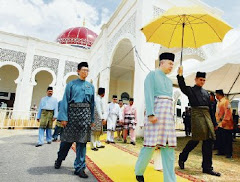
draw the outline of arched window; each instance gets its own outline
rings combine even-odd
[[[129,94],[127,92],[123,92],[121,95],[121,99],[124,100],[129,100]]]

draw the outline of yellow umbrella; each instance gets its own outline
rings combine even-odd
[[[148,43],[149,42],[157,43],[169,48],[173,48],[182,47],[180,64],[182,64],[182,56],[183,48],[191,47],[192,48],[197,48],[203,45],[216,42],[221,42],[226,33],[232,28],[226,23],[221,20],[216,16],[208,12],[204,9],[200,7],[173,7],[167,11],[157,19],[145,26],[141,30],[145,35]]]

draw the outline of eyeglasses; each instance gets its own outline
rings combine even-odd
[[[112,100],[116,100],[118,99],[114,99]]]
[[[82,69],[79,71],[88,72],[89,72],[89,69]]]

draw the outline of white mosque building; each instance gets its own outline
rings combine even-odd
[[[13,111],[20,111],[25,112],[29,111],[34,104],[38,105],[41,99],[46,93],[46,89],[49,85],[54,87],[54,96],[61,101],[65,86],[70,80],[77,78],[76,69],[79,62],[86,61],[90,64],[90,71],[88,79],[94,84],[96,90],[100,87],[106,88],[105,104],[112,99],[110,98],[114,93],[127,102],[128,97],[135,97],[135,105],[137,108],[139,125],[141,125],[144,117],[144,93],[143,86],[144,80],[149,71],[155,69],[158,64],[158,55],[165,51],[170,51],[176,54],[176,61],[175,65],[179,65],[180,49],[168,49],[152,43],[147,43],[143,34],[140,29],[152,20],[160,15],[168,9],[174,6],[192,6],[196,5],[201,6],[214,14],[221,16],[223,12],[215,8],[210,7],[199,0],[123,0],[107,23],[102,26],[101,33],[97,35],[86,27],[75,27],[67,29],[56,38],[56,42],[49,42],[26,36],[22,36],[5,32],[0,32],[0,102],[5,102],[9,108],[13,108]],[[191,58],[199,61],[203,61],[213,54],[217,48],[214,44],[197,49],[185,49],[184,54],[184,61]],[[183,111],[188,102],[186,97],[180,94],[180,91],[176,88],[174,93],[178,111],[178,115]]]

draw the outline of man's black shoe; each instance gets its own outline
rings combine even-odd
[[[136,145],[135,142],[132,142],[129,144]]]
[[[91,148],[91,150],[95,151],[99,151],[98,150],[97,148]]]
[[[231,160],[232,156],[233,155],[227,155],[226,158],[230,158]]]
[[[88,176],[85,172],[84,170],[80,170],[80,172],[76,172],[75,170],[74,174],[79,176],[81,178],[88,178]]]
[[[110,141],[107,140],[106,143],[109,144],[110,144]]]
[[[221,153],[217,153],[214,155],[220,156],[224,156],[226,154]]]
[[[57,140],[55,137],[52,141],[52,142],[56,142]]]
[[[127,143],[127,140],[124,140],[124,143]]]
[[[144,182],[144,177],[142,176],[136,176],[137,181],[140,182]]]
[[[111,142],[109,143],[115,144],[114,140],[113,142]]]
[[[55,163],[54,167],[56,168],[54,169],[59,169],[61,166],[62,161],[60,161],[56,160]]]
[[[43,145],[42,144],[39,144],[35,145],[35,147],[39,147]]]
[[[96,147],[99,148],[105,148],[105,146],[101,145],[103,146]]]
[[[47,141],[47,144],[51,144],[50,140],[48,143]]]
[[[212,170],[203,170],[203,173],[210,174],[211,175],[220,177],[222,175],[218,172],[216,172]]]
[[[180,169],[184,169],[184,162],[183,161],[179,159],[178,162]]]

